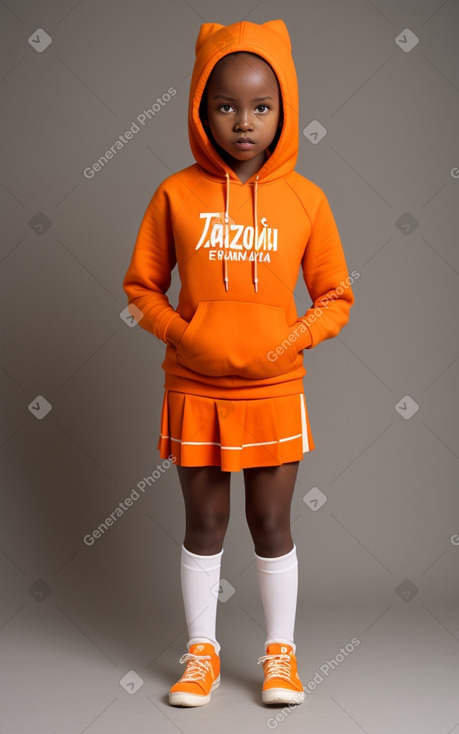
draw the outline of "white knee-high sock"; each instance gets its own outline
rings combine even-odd
[[[221,561],[224,550],[214,555],[199,555],[188,551],[182,543],[181,560],[181,586],[189,639],[187,645],[187,649],[196,642],[210,642],[214,645],[217,655],[220,650],[220,645],[216,639],[216,616],[218,600],[218,586],[213,593],[212,588],[216,586],[220,579]]]
[[[259,556],[255,553],[260,590],[264,609],[267,632],[267,638],[265,646],[272,642],[286,643],[292,645],[294,653],[296,648],[294,641],[294,631],[298,590],[298,562],[296,552],[296,544],[291,551],[284,555],[272,558]]]

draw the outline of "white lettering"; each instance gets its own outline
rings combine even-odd
[[[206,238],[211,219],[218,216],[218,212],[209,212],[207,213],[201,213],[200,216],[201,219],[204,218],[206,219],[205,226],[201,238],[195,248],[197,250],[200,248]],[[208,242],[205,246],[209,247]]]
[[[218,212],[202,212],[199,219],[204,219],[204,226],[199,240],[195,247],[196,250],[202,248],[214,248],[230,250],[238,250],[255,251],[277,251],[278,239],[278,230],[267,226],[263,218],[263,228],[256,238],[254,227],[237,224],[222,224],[221,219],[222,215]],[[264,256],[265,262],[270,260]],[[219,220],[212,224],[213,219]]]

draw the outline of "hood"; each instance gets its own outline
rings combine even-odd
[[[191,81],[188,114],[188,126],[190,145],[195,160],[205,171],[218,181],[224,183],[226,188],[224,222],[229,225],[230,181],[240,183],[240,179],[219,154],[208,137],[199,115],[199,110],[206,83],[216,63],[224,56],[239,51],[253,52],[263,58],[272,68],[278,80],[283,108],[283,122],[281,132],[273,152],[268,151],[267,159],[259,171],[246,181],[246,185],[253,185],[253,217],[256,243],[259,235],[259,218],[257,208],[258,185],[284,177],[293,171],[297,161],[299,141],[299,113],[297,76],[291,52],[291,43],[287,28],[281,18],[260,24],[244,21],[227,26],[216,23],[206,23],[201,26],[196,45],[196,58]],[[223,262],[223,276],[225,291],[229,290],[228,262],[226,258]],[[252,278],[254,290],[258,293],[258,275],[257,260],[254,259]]]
[[[283,124],[281,133],[275,149],[258,172],[258,183],[284,177],[294,169],[298,154],[299,119],[298,88],[296,72],[291,52],[291,44],[288,31],[284,22],[279,19],[260,24],[244,21],[227,26],[216,23],[206,23],[201,26],[196,45],[196,58],[191,81],[188,116],[188,126],[190,145],[195,161],[211,175],[224,181],[227,173],[230,179],[239,181],[237,176],[216,151],[206,133],[199,116],[199,109],[203,93],[208,79],[216,63],[224,56],[239,51],[253,52],[263,58],[272,68],[278,79],[283,107]]]

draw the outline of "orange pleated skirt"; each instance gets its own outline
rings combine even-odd
[[[202,466],[215,465],[226,471],[238,471],[244,468],[270,466],[301,460],[304,453],[315,449],[304,393],[285,396],[256,399],[218,399],[173,391],[166,388],[162,405],[158,446],[161,458],[176,457],[176,464],[183,466]]]

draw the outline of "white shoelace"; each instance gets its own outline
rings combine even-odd
[[[198,656],[190,653],[185,653],[180,659],[180,663],[188,662],[187,668],[184,674],[180,679],[182,682],[186,681],[190,681],[194,682],[198,680],[203,680],[211,667],[210,661],[212,656],[208,655],[202,655]]]
[[[258,659],[257,664],[261,663],[267,660],[271,661],[267,664],[267,669],[265,672],[267,681],[268,680],[273,677],[278,678],[282,678],[288,681],[291,680],[290,672],[291,662],[290,656],[286,654],[272,654],[262,656]]]

